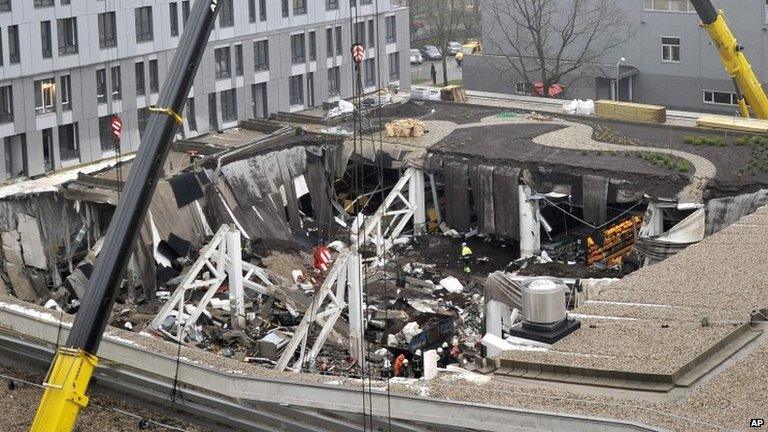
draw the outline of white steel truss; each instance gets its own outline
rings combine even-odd
[[[345,250],[338,256],[321,287],[314,295],[312,304],[305,314],[300,324],[276,365],[277,370],[282,371],[287,368],[296,351],[300,347],[299,357],[291,366],[294,371],[300,371],[304,361],[313,362],[344,309],[348,306],[350,355],[362,366],[364,361],[363,344],[363,333],[364,329],[363,312],[365,308],[362,290],[363,261],[358,249],[358,244],[363,245],[372,238],[378,252],[368,265],[382,265],[385,261],[387,252],[410,220],[414,218],[416,232],[423,230],[425,218],[424,203],[424,172],[410,167],[399,180],[374,214],[366,219],[361,230],[357,233],[359,241],[353,241],[350,250]],[[307,354],[306,347],[310,327],[314,322],[323,327],[318,337]],[[344,300],[346,286],[349,290],[349,305]],[[409,200],[403,194],[407,187]],[[332,291],[335,283],[336,293]]]
[[[185,336],[197,321],[223,283],[228,280],[230,302],[231,324],[233,328],[244,328],[246,323],[243,287],[248,288],[265,295],[274,296],[278,295],[265,270],[257,266],[241,261],[240,232],[236,227],[225,224],[221,226],[210,242],[202,250],[200,255],[171,296],[150,324],[151,328],[179,341],[183,341]],[[204,295],[190,313],[186,315],[187,298],[194,290],[205,289]],[[162,323],[175,310],[177,314],[177,330],[175,336],[162,329]]]
[[[372,265],[383,265],[386,261],[386,254],[391,248],[393,243],[398,237],[411,219],[417,214],[423,228],[424,200],[424,179],[423,172],[409,167],[392,189],[382,204],[373,215],[366,219],[361,233],[363,244],[373,236],[376,248],[376,257],[370,260]],[[409,199],[402,195],[408,185]]]
[[[300,371],[306,357],[310,364],[316,358],[338,319],[347,305],[345,299],[348,271],[348,264],[355,261],[348,250],[343,250],[336,259],[320,288],[315,294],[311,303],[290,341],[285,348],[275,367],[279,371],[285,370],[298,348],[300,348],[298,360],[291,366],[294,371]],[[307,354],[306,347],[310,328],[313,323],[319,324],[322,328],[313,345]]]

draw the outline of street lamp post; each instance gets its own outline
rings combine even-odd
[[[616,68],[616,76],[615,93],[616,101],[619,101],[620,81],[620,67],[621,63],[626,61],[625,57],[621,57],[617,63]]]

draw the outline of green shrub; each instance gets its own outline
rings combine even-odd
[[[687,144],[693,144],[695,140],[696,139],[692,136],[689,136],[687,135],[683,137],[683,142]]]
[[[735,145],[738,146],[745,146],[749,144],[750,142],[750,138],[746,136],[738,136],[734,141]]]

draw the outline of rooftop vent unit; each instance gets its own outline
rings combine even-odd
[[[560,279],[548,277],[533,277],[525,280],[522,284],[522,304],[524,320],[511,328],[510,333],[515,336],[551,344],[561,339],[579,328],[581,323],[568,317],[566,312],[565,295],[567,291],[566,284]]]

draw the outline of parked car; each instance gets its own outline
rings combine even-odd
[[[422,47],[421,52],[425,60],[441,60],[442,56],[439,50],[435,46],[431,45],[426,45]]]
[[[483,48],[480,42],[474,41],[468,41],[455,56],[455,60],[459,66],[461,65],[463,60],[464,56],[468,54],[473,55],[479,55],[483,53]]]
[[[424,59],[421,53],[418,49],[411,49],[410,52],[410,64],[415,64],[419,65],[423,63]]]
[[[453,41],[452,42],[448,42],[445,52],[447,56],[454,56],[459,52],[461,51],[462,47],[462,46],[459,42]]]

